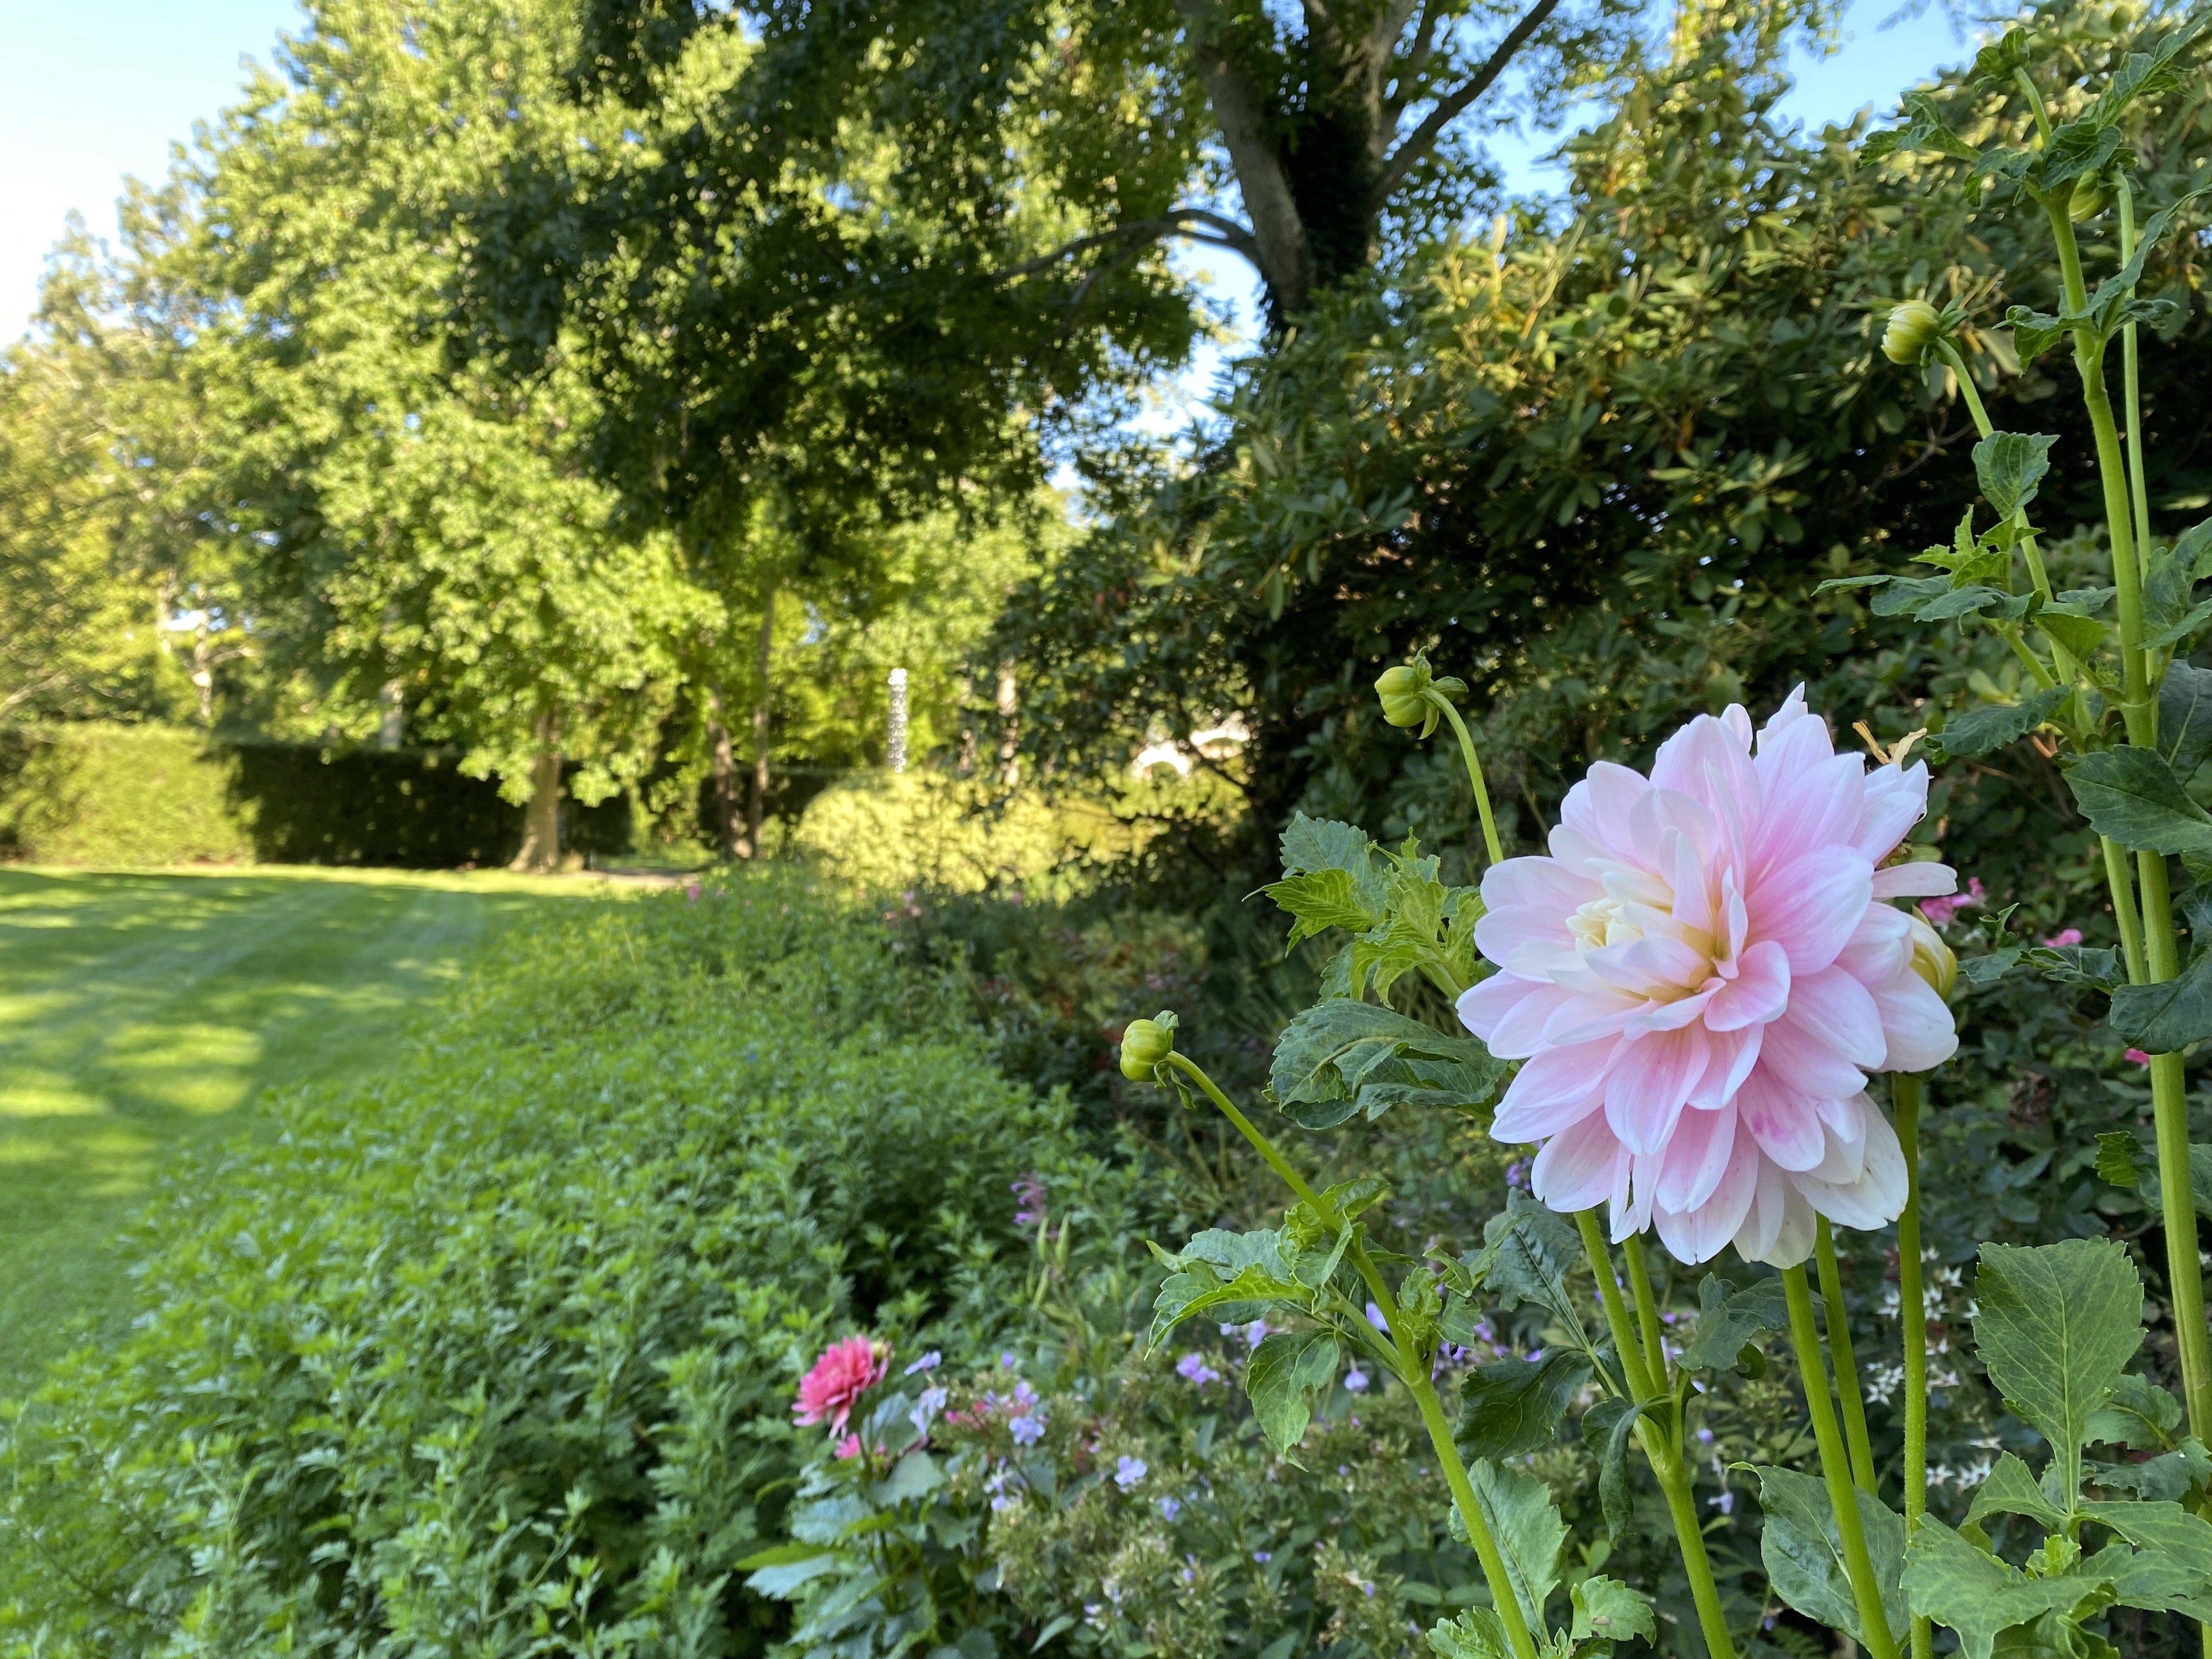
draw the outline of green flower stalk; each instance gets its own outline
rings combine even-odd
[[[1419,726],[1423,739],[1432,734],[1440,718],[1448,720],[1455,733],[1470,781],[1490,864],[1503,863],[1504,856],[1480,758],[1471,734],[1453,702],[1468,690],[1464,683],[1455,678],[1435,678],[1424,654],[1417,654],[1411,663],[1388,669],[1375,683],[1386,722],[1398,727]]]

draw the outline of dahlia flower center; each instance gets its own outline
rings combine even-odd
[[[1626,915],[1620,900],[1605,895],[1584,902],[1567,917],[1566,926],[1579,951],[1587,951],[1608,946],[1618,946],[1644,939],[1644,930]]]

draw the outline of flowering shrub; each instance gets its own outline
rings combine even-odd
[[[1877,612],[1989,629],[2028,677],[1941,724],[1942,757],[1977,757],[2033,736],[2099,836],[2120,945],[2092,950],[2063,928],[2029,946],[1995,923],[1992,950],[1960,964],[1936,929],[1987,901],[1933,860],[1897,857],[1929,794],[1916,732],[1875,751],[1870,775],[1794,696],[1755,738],[1742,708],[1696,720],[1662,747],[1650,778],[1602,765],[1568,793],[1547,856],[1505,859],[1458,681],[1437,679],[1419,657],[1376,682],[1384,720],[1430,735],[1447,720],[1462,749],[1490,864],[1479,890],[1448,885],[1415,844],[1382,853],[1356,827],[1298,817],[1284,840],[1284,878],[1267,890],[1304,936],[1346,934],[1321,1000],[1284,1031],[1267,1093],[1297,1124],[1317,1129],[1403,1109],[1486,1110],[1514,1066],[1491,1132],[1540,1149],[1479,1251],[1418,1261],[1382,1248],[1363,1218],[1385,1193],[1373,1176],[1317,1188],[1176,1042],[1174,1013],[1130,1025],[1123,1067],[1218,1109],[1275,1170],[1295,1200],[1274,1230],[1200,1232],[1165,1261],[1152,1340],[1193,1317],[1288,1319],[1257,1347],[1243,1379],[1257,1422],[1288,1453],[1347,1361],[1395,1379],[1417,1408],[1487,1595],[1428,1634],[1440,1659],[1533,1659],[1597,1651],[1658,1628],[1636,1589],[1593,1577],[1558,1606],[1565,1523],[1551,1496],[1510,1461],[1550,1443],[1578,1406],[1611,1528],[1629,1518],[1627,1445],[1639,1443],[1666,1504],[1708,1655],[1759,1642],[1774,1601],[1881,1659],[1930,1653],[1940,1625],[1966,1653],[2108,1654],[2116,1608],[2212,1621],[2212,1522],[2204,1519],[2212,1393],[2181,1051],[2212,1035],[2212,950],[2185,963],[2175,923],[2175,855],[2188,881],[2212,881],[2212,817],[2187,789],[2212,749],[2212,678],[2185,650],[2212,612],[2194,590],[2212,571],[2212,522],[2163,542],[2151,523],[2136,399],[2137,327],[2166,319],[2171,303],[2136,295],[2146,252],[2173,228],[2179,202],[2137,223],[2117,122],[2133,98],[2174,84],[2198,31],[2180,27],[2055,120],[2035,82],[2035,40],[2016,29],[1977,59],[1973,93],[2028,101],[2035,139],[1972,145],[1926,94],[1908,96],[1906,126],[1868,145],[1871,160],[1926,149],[1968,161],[1994,185],[1991,204],[2038,208],[2057,252],[2061,310],[2006,314],[2025,360],[2070,340],[2103,487],[2111,586],[2057,590],[2030,516],[2055,439],[1992,430],[1962,352],[1977,341],[1967,299],[1895,307],[1881,348],[1895,363],[1948,370],[1980,428],[1976,478],[1996,522],[1919,556],[1937,574],[1843,576],[1823,591],[1873,592]],[[1929,1512],[1929,1395],[1956,1376],[1931,1368],[1919,1171],[1923,1078],[1957,1048],[1948,997],[2024,969],[2109,994],[2112,1030],[2136,1042],[2148,1070],[2179,1399],[2131,1365],[2145,1340],[2142,1274],[2118,1239],[1982,1244],[1972,1292],[1973,1359],[2046,1454],[2039,1474],[1996,1437],[1961,1525]],[[1751,1626],[1723,1598],[1698,1500],[1699,1394],[1760,1360],[1753,1340],[1787,1332],[1818,1476],[1779,1461],[1755,1465],[1765,1606]],[[1872,1232],[1895,1222],[1900,1361],[1872,1360],[1875,1397],[1899,1397],[1904,1444],[1878,1460],[1832,1225]],[[1559,1348],[1476,1367],[1446,1413],[1437,1361],[1485,1317],[1534,1304],[1553,1316]],[[1734,1249],[1778,1274],[1704,1280],[1687,1342],[1671,1342],[1645,1231],[1691,1265]],[[1444,992],[1478,1042],[1390,1006],[1401,979]],[[2090,291],[2075,223],[2117,214],[2117,269]],[[2120,1188],[2140,1181],[2132,1136],[2103,1136],[2099,1173]],[[1586,1326],[1570,1282],[1587,1267],[1604,1318]],[[2125,366],[2117,415],[2105,382],[2112,345]],[[1889,1115],[1865,1090],[1889,1072]]]

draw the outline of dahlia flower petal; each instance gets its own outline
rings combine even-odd
[[[1720,919],[1716,908],[1717,896],[1711,890],[1711,874],[1688,837],[1677,834],[1670,840],[1670,875],[1673,899],[1671,921],[1683,932],[1711,935],[1717,931]]]
[[[1864,767],[1858,756],[1836,756],[1802,769],[1768,790],[1766,811],[1751,852],[1754,876],[1790,860],[1808,847],[1848,846],[1863,812]]]
[[[1865,1086],[1865,1074],[1786,1012],[1763,1028],[1762,1047],[1758,1072],[1769,1074],[1784,1088],[1818,1101],[1856,1093]]]
[[[1707,1057],[1706,1038],[1701,1028],[1692,1026],[1679,1030],[1657,1033],[1618,1046],[1603,1084],[1606,1115],[1617,1138],[1632,1152],[1650,1155],[1662,1151],[1686,1103],[1690,1090],[1702,1078]]]
[[[1820,1115],[1813,1102],[1777,1085],[1769,1075],[1755,1073],[1736,1096],[1735,1103],[1741,1123],[1765,1158],[1784,1171],[1807,1172],[1818,1165],[1826,1153],[1827,1142]]]
[[[1630,1157],[1610,1130],[1602,1114],[1594,1114],[1553,1137],[1540,1151],[1530,1166],[1531,1191],[1553,1210],[1567,1214],[1588,1209],[1607,1199],[1613,1189],[1616,1164],[1625,1165]]]
[[[1704,1024],[1703,1017],[1715,993],[1708,990],[1670,1001],[1658,1001],[1631,1018],[1624,1028],[1624,1036],[1640,1036],[1652,1032],[1678,1030],[1694,1024]]]
[[[1731,703],[1719,718],[1747,755],[1751,751],[1754,738],[1753,724],[1745,706],[1741,703]]]
[[[1911,956],[1911,925],[1903,912],[1877,902],[1869,907],[1833,964],[1871,988],[1884,982],[1908,969]]]
[[[1655,758],[1650,779],[1655,787],[1694,799],[1718,820],[1727,815],[1730,804],[1758,801],[1759,784],[1747,745],[1718,719],[1700,715],[1662,744]]]
[[[1739,958],[1737,977],[1716,993],[1705,1015],[1708,1027],[1718,1032],[1770,1022],[1784,1011],[1790,996],[1791,978],[1787,951],[1777,941],[1763,940],[1747,948]]]
[[[1564,916],[1598,894],[1595,884],[1549,857],[1522,856],[1506,860],[1490,867],[1482,878],[1481,890],[1486,921],[1498,913],[1526,909],[1559,918],[1561,932],[1565,933]]]
[[[1733,1031],[1714,1031],[1707,1021],[1709,1054],[1705,1073],[1692,1091],[1688,1103],[1694,1108],[1714,1110],[1735,1099],[1754,1068],[1761,1044],[1763,1028],[1756,1025]]]
[[[1620,857],[1630,849],[1625,833],[1628,815],[1636,800],[1650,789],[1649,780],[1631,769],[1608,761],[1594,763],[1583,780],[1570,789],[1562,804],[1561,823],[1613,857]]]
[[[1514,1143],[1535,1142],[1558,1133],[1597,1109],[1601,1103],[1606,1066],[1618,1043],[1608,1039],[1588,1044],[1545,1049],[1524,1064],[1504,1094],[1493,1119],[1492,1133],[1494,1139]]]
[[[1620,1033],[1633,1017],[1648,1006],[1647,1000],[1601,986],[1595,986],[1567,999],[1547,1021],[1541,1037],[1547,1045],[1581,1042]]]
[[[1692,1110],[1686,1114],[1657,1161],[1660,1170],[1653,1194],[1656,1212],[1691,1211],[1707,1201],[1729,1167],[1737,1127],[1737,1112],[1731,1104],[1715,1110]]]
[[[1459,996],[1455,1007],[1463,1024],[1474,1036],[1487,1043],[1498,1022],[1526,997],[1551,988],[1543,982],[1506,972],[1498,973],[1474,984]]]
[[[1887,1120],[1869,1103],[1866,1109],[1862,1171],[1852,1182],[1828,1183],[1808,1175],[1793,1178],[1808,1203],[1835,1224],[1870,1231],[1890,1224],[1901,1212],[1908,1195],[1907,1176],[1900,1143]]]
[[[1950,866],[1936,862],[1915,861],[1887,866],[1875,872],[1871,887],[1875,899],[1948,896],[1957,890],[1956,872]]]
[[[1554,985],[1543,985],[1533,994],[1517,1002],[1496,1021],[1486,1042],[1494,1055],[1502,1059],[1526,1059],[1540,1053],[1547,1045],[1544,1034],[1550,1021],[1563,1011],[1579,1006],[1571,991]]]
[[[1654,1223],[1670,1254],[1686,1264],[1695,1264],[1714,1257],[1741,1230],[1756,1190],[1762,1162],[1755,1148],[1740,1138],[1714,1191],[1694,1209],[1676,1212],[1655,1206]]]
[[[1891,1072],[1923,1072],[1931,1070],[1953,1056],[1959,1046],[1954,1020],[1944,999],[1908,967],[1873,992],[1887,1044],[1881,1069]]]
[[[1840,967],[1832,967],[1794,981],[1786,1015],[1802,1030],[1810,1032],[1851,1064],[1864,1071],[1880,1068],[1887,1050],[1881,1012],[1867,987]]]
[[[1917,763],[1907,769],[1888,766],[1875,769],[1865,781],[1864,804],[1857,832],[1852,839],[1856,848],[1877,861],[1888,854],[1925,813],[1929,776],[1924,764]]]
[[[1753,932],[1758,938],[1776,939],[1787,951],[1793,975],[1810,974],[1829,967],[1850,936],[1871,900],[1872,865],[1854,849],[1831,846],[1811,849],[1779,864],[1756,880],[1747,896]]]
[[[1822,1118],[1826,1143],[1821,1161],[1805,1174],[1806,1179],[1831,1185],[1847,1184],[1857,1181],[1863,1174],[1869,1133],[1868,1119],[1877,1115],[1863,1092],[1834,1104],[1842,1108],[1842,1112],[1823,1111]]]

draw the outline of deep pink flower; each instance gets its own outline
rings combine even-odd
[[[2043,939],[2040,942],[2044,946],[2051,948],[2061,948],[2081,945],[2084,936],[2079,928],[2066,927],[2051,936]]]
[[[797,1424],[807,1427],[828,1421],[834,1433],[844,1435],[851,1411],[861,1395],[883,1379],[887,1369],[888,1351],[865,1337],[855,1335],[830,1346],[800,1382],[793,1409]]]
[[[1461,997],[1461,1018],[1499,1057],[1526,1060],[1498,1109],[1492,1133],[1501,1141],[1543,1143],[1530,1171],[1533,1192],[1553,1210],[1573,1212],[1608,1200],[1616,1239],[1654,1224],[1669,1250],[1686,1263],[1706,1261],[1732,1239],[1744,1257],[1790,1266],[1810,1252],[1815,1212],[1867,1230],[1894,1219],[1906,1195],[1902,1154],[1893,1129],[1863,1091],[1869,1072],[1929,1070],[1957,1048],[1948,1005],[1912,969],[1911,919],[1884,900],[1950,893],[1954,872],[1933,862],[1881,866],[1925,810],[1926,767],[1867,769],[1856,754],[1836,755],[1824,721],[1809,714],[1798,688],[1758,736],[1741,706],[1693,720],[1662,746],[1650,777],[1601,763],[1568,793],[1547,856],[1509,859],[1486,874],[1477,946],[1501,970]]]
[[[2151,1062],[2152,1056],[2140,1048],[2130,1047],[2124,1051],[2124,1058],[2131,1062],[2140,1066],[2148,1066]]]
[[[1937,896],[1929,897],[1918,907],[1930,921],[1940,927],[1948,923],[1959,910],[1982,906],[1986,899],[1986,892],[1978,877],[1970,878],[1966,893],[1952,896]]]

